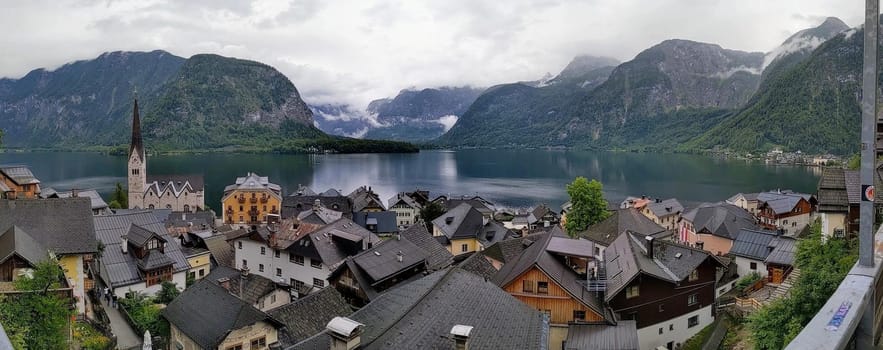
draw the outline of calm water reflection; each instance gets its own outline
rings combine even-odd
[[[427,151],[416,154],[294,155],[217,154],[153,156],[148,159],[148,173],[153,174],[178,174],[201,173],[205,176],[208,206],[217,207],[224,187],[249,171],[256,172],[281,185],[286,193],[293,191],[299,184],[309,185],[316,191],[332,187],[348,192],[358,186],[369,185],[386,200],[397,192],[417,188],[428,189],[438,194],[478,194],[507,206],[526,206],[542,202],[557,206],[568,199],[563,186],[577,176],[601,179],[608,200],[617,201],[628,195],[645,194],[658,197],[677,197],[687,204],[724,199],[735,193],[782,188],[814,193],[818,180],[818,169],[721,160],[689,155],[527,150],[464,150],[460,151]],[[27,163],[45,185],[61,189],[78,188],[93,188],[108,195],[116,182],[125,183],[126,158],[89,153],[0,153],[0,163]]]

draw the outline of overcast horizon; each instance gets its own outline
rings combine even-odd
[[[211,1],[170,2],[162,0],[136,1],[45,0],[21,2],[0,0],[0,26],[6,34],[0,40],[6,53],[0,57],[0,77],[18,79],[35,68],[55,69],[66,63],[94,58],[104,52],[164,50],[184,58],[204,52],[258,61],[275,67],[292,81],[309,104],[345,103],[361,109],[374,99],[393,97],[401,89],[469,85],[479,87],[518,81],[535,80],[548,73],[556,74],[576,55],[610,56],[624,62],[661,41],[675,38],[718,44],[727,49],[770,52],[796,31],[819,25],[828,16],[838,17],[853,28],[863,22],[863,2],[811,1],[784,1],[771,4],[761,0],[739,1],[666,0],[649,3],[636,0],[618,1],[584,1],[524,0],[501,2],[448,1],[440,3],[385,1],[334,2],[310,1]]]

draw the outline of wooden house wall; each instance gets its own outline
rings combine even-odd
[[[603,317],[596,312],[587,307],[577,300],[544,273],[536,267],[534,267],[524,273],[504,288],[504,290],[532,308],[542,311],[549,310],[551,314],[551,324],[566,324],[573,321],[573,310],[579,310],[585,311],[586,317],[586,321],[602,321]],[[537,282],[541,281],[549,282],[548,294],[537,294]],[[534,281],[533,292],[523,292],[523,281],[527,280]]]

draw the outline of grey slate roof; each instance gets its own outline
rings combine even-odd
[[[670,198],[659,202],[654,201],[647,204],[647,208],[657,217],[661,218],[670,215],[675,215],[683,212],[684,208],[678,200],[674,198]]]
[[[589,227],[578,235],[581,237],[587,239],[603,246],[608,246],[622,233],[628,231],[636,232],[647,235],[655,234],[666,230],[663,227],[657,224],[642,214],[637,209],[631,208],[626,209],[617,209],[606,219],[596,224]]]
[[[335,317],[344,317],[351,314],[352,310],[345,300],[335,288],[324,288],[316,292],[308,295],[293,302],[268,311],[270,316],[282,323],[285,327],[280,333],[280,343],[284,346],[293,345],[323,331],[328,322]]]
[[[295,195],[285,196],[282,201],[282,209],[281,214],[283,219],[295,217],[300,213],[313,207],[317,198],[323,206],[332,210],[342,212],[344,217],[352,218],[352,206],[348,197],[342,196],[303,195]]]
[[[735,205],[724,202],[718,202],[716,203],[706,203],[688,211],[683,216],[684,219],[692,223],[695,232],[700,233],[706,233],[729,239],[733,239],[742,228],[755,229],[758,227],[757,222],[753,215],[747,211]]]
[[[370,224],[376,225],[376,233],[388,234],[398,232],[396,213],[389,211],[383,211],[381,212],[355,212],[353,215],[353,221],[359,225],[366,228]]]
[[[370,188],[363,186],[361,186],[348,195],[353,204],[352,212],[360,212],[366,208],[374,206],[381,208],[382,210],[386,210],[378,195]]]
[[[544,235],[527,247],[517,259],[504,265],[494,277],[492,281],[503,289],[521,275],[535,266],[542,271],[558,285],[567,291],[571,296],[599,314],[604,315],[603,304],[597,299],[594,293],[584,293],[584,287],[578,282],[579,278],[576,272],[566,265],[563,260],[555,257],[548,249],[550,242],[555,238],[569,239],[557,225],[549,234]]]
[[[68,254],[95,253],[98,245],[94,235],[95,229],[92,219],[91,201],[87,198],[66,198],[64,199],[13,200],[0,200],[0,232],[6,232],[11,226],[17,226],[46,248],[60,255]]]
[[[226,337],[229,332],[263,321],[267,321],[276,326],[282,326],[271,317],[231,294],[221,286],[205,280],[201,280],[187,289],[170,303],[162,312],[163,317],[200,346],[206,349],[215,349]]]
[[[777,232],[746,229],[742,229],[734,240],[730,253],[737,256],[748,258],[755,260],[764,261],[770,252],[769,247],[771,247],[770,243],[776,239]]]
[[[604,252],[608,283],[605,298],[608,301],[614,298],[629,282],[640,274],[651,276],[661,280],[673,283],[677,283],[688,277],[690,273],[711,256],[707,252],[672,242],[658,239],[654,240],[653,257],[648,257],[644,235],[629,232],[618,237]]]
[[[489,280],[493,278],[493,277],[498,271],[495,266],[491,263],[483,252],[475,252],[456,266],[465,271],[472,273]]]
[[[374,283],[384,280],[414,265],[424,263],[428,254],[420,248],[406,239],[397,239],[393,238],[382,242],[369,249],[352,257],[353,261],[359,267],[371,278]],[[401,253],[402,261],[397,260],[398,253]]]
[[[636,325],[636,321],[632,320],[619,320],[616,325],[602,324],[569,324],[565,350],[593,350],[597,349],[614,350],[638,350],[640,345],[638,339]]]
[[[339,219],[344,216],[341,212],[329,209],[322,206],[318,206],[304,211],[297,215],[297,219],[302,222],[308,223],[325,225]]]
[[[12,191],[4,182],[0,181],[0,193],[6,192],[10,192]]]
[[[169,216],[164,221],[167,226],[176,227],[192,227],[195,229],[201,229],[205,224],[205,227],[210,228],[214,226],[215,218],[211,211],[198,211],[194,213],[192,212],[189,213],[185,212],[171,212]]]
[[[445,201],[445,205],[448,210],[455,208],[462,204],[467,204],[474,208],[482,214],[486,216],[490,216],[494,214],[494,209],[493,205],[479,197],[465,198],[466,197],[456,198],[451,197]]]
[[[81,197],[90,198],[92,210],[108,208],[108,205],[96,190],[77,190],[77,197]],[[51,188],[41,189],[41,197],[46,198],[69,198],[73,196],[72,191],[65,191],[59,192]]]
[[[821,212],[848,212],[850,202],[847,192],[846,186],[845,173],[843,169],[825,168],[819,181],[818,190],[818,210]]]
[[[453,257],[451,253],[433,237],[421,223],[410,227],[400,232],[401,236],[413,243],[428,253],[427,262],[427,268],[432,271],[444,268],[451,265],[453,261]]]
[[[542,314],[519,301],[483,278],[459,269],[453,268],[434,273],[413,282],[391,289],[353,314],[349,318],[365,325],[361,338],[361,349],[447,349],[453,346],[449,333],[454,324],[474,326],[470,338],[470,349],[546,349],[548,340],[548,322]],[[328,349],[330,338],[324,331],[288,349]]]
[[[491,220],[487,224],[482,226],[477,237],[481,244],[486,247],[498,242],[502,241],[513,236],[514,233],[498,222]]]
[[[132,223],[130,227],[125,236],[128,240],[128,242],[140,247],[144,246],[144,245],[150,238],[155,237],[163,241],[168,241],[157,233],[148,230],[136,224]]]
[[[32,184],[39,184],[40,182],[33,174],[28,166],[24,165],[0,165],[0,172],[17,184],[19,185]]]
[[[432,223],[437,227],[450,239],[465,238],[476,237],[483,225],[483,218],[480,212],[467,203],[462,203],[433,220]]]
[[[241,190],[259,190],[268,189],[278,194],[282,193],[279,185],[269,182],[269,178],[265,176],[260,176],[255,173],[250,172],[244,177],[237,177],[235,183],[236,184],[226,186],[224,190],[225,194],[229,191],[238,189]]]
[[[302,256],[313,258],[318,258],[332,270],[333,270],[351,254],[356,254],[347,252],[340,244],[334,243],[335,237],[351,242],[352,245],[365,246],[368,241],[373,245],[381,241],[379,237],[373,233],[356,224],[347,218],[342,218],[317,230],[301,238],[289,245],[286,249],[291,250]],[[359,240],[359,242],[352,241]]]
[[[802,199],[809,201],[812,197],[811,195],[792,192],[789,191],[785,192],[765,192],[758,194],[757,198],[759,202],[764,203],[760,206],[767,206],[774,211],[775,214],[782,214],[790,212],[795,208]]]
[[[235,254],[232,246],[227,241],[225,235],[219,235],[210,237],[203,240],[215,261],[219,266],[234,267]]]
[[[140,259],[137,264],[141,270],[149,270],[170,265],[174,263],[167,255],[157,250],[152,250],[146,253],[144,258]]]
[[[173,263],[172,267],[173,273],[189,270],[189,265],[177,242],[169,238],[162,220],[149,210],[140,210],[138,211],[130,211],[126,214],[120,214],[97,216],[92,217],[95,229],[95,236],[104,244],[105,249],[99,262],[110,280],[105,282],[114,288],[120,287],[142,282],[144,278],[138,267],[138,259],[131,253],[123,254],[121,250],[121,237],[128,234],[133,224],[157,234],[166,240],[165,254]]]
[[[796,240],[792,239],[789,237],[780,237],[779,240],[770,242],[775,245],[771,253],[766,257],[765,263],[770,264],[770,263],[784,265],[794,266],[797,249],[796,244]]]
[[[518,238],[510,238],[496,243],[481,251],[481,254],[503,263],[508,263],[516,260],[526,248],[532,245],[533,243],[542,239],[549,233],[542,233],[534,234]]]
[[[14,255],[18,255],[33,266],[49,257],[48,251],[45,247],[23,230],[17,226],[13,226],[4,232],[0,233],[0,263],[4,262]]]
[[[240,271],[226,266],[219,266],[212,269],[210,273],[204,278],[212,283],[220,285],[219,279],[227,278],[230,284],[230,288],[229,292],[246,302],[252,305],[256,303],[263,297],[273,292],[278,288],[275,282],[265,277],[251,273],[244,277]]]
[[[415,199],[403,192],[392,197],[388,200],[388,204],[387,208],[391,208],[401,202],[413,208],[418,210],[422,208],[422,207]]]

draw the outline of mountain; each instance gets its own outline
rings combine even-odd
[[[111,148],[124,153],[129,140],[133,97],[136,90],[142,115],[142,132],[150,149],[161,151],[218,149],[284,152],[380,152],[417,151],[414,146],[402,143],[329,137],[313,125],[312,113],[291,81],[275,69],[262,63],[207,54],[196,55],[186,59],[161,51],[146,52],[115,52],[103,54],[97,58],[67,64],[53,71],[38,68],[20,79],[0,79],[0,124],[3,130],[3,145],[7,147],[69,149]]]
[[[357,109],[347,104],[323,104],[319,105],[310,105],[314,119],[314,125],[321,130],[329,134],[349,137],[362,138],[367,133],[369,129],[377,125],[376,121],[371,120],[366,112]]]
[[[750,152],[780,146],[786,150],[816,153],[830,152],[840,154],[846,154],[858,151],[861,112],[859,104],[862,62],[863,29],[851,29],[840,33],[820,45],[806,59],[789,69],[769,79],[745,107],[713,129],[689,143],[686,147],[703,148],[722,147],[734,150]]]
[[[441,135],[450,128],[475,100],[484,89],[469,87],[441,87],[416,90],[408,89],[400,91],[398,95],[391,99],[381,99],[370,102],[366,112],[376,115],[376,119],[379,125],[367,131],[365,138],[410,141],[425,141],[433,139]]]
[[[808,58],[813,51],[823,43],[841,32],[850,29],[842,20],[835,17],[828,17],[819,26],[802,30],[794,34],[783,42],[779,47],[766,54],[764,61],[764,68],[762,79],[765,82],[773,79]]]
[[[294,85],[282,74],[270,66],[256,62],[207,54],[193,55],[185,62],[176,76],[163,90],[156,102],[147,106],[142,129],[146,139],[161,140],[163,145],[172,149],[214,148],[229,146],[255,146],[266,145],[269,141],[299,138],[317,138],[325,135],[312,124],[312,113],[300,96]]]
[[[555,84],[534,88],[521,84],[511,84],[492,88],[476,101],[451,130],[437,141],[444,145],[487,146],[561,146],[613,148],[641,145],[659,143],[652,135],[660,131],[678,136],[664,141],[676,143],[700,134],[725,115],[722,110],[738,107],[746,101],[758,87],[764,54],[724,49],[717,45],[683,40],[667,40],[640,53],[632,60],[614,68],[604,67],[586,73],[601,76],[609,72],[609,77],[590,81],[581,89],[559,87]],[[678,130],[659,130],[664,126]]]
[[[115,144],[123,142],[130,124],[133,92],[137,91],[142,100],[149,101],[156,98],[165,84],[176,75],[186,60],[163,51],[147,52],[112,52],[103,54],[92,60],[84,60],[67,64],[53,71],[36,69],[19,79],[0,79],[0,124],[4,130],[3,145],[15,147],[79,147],[100,144]]]

